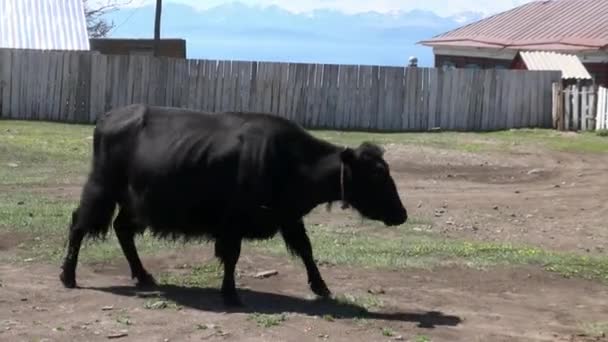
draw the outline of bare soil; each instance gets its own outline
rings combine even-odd
[[[584,325],[608,322],[608,286],[595,282],[566,278],[531,267],[496,267],[482,271],[459,267],[402,271],[322,265],[321,271],[333,292],[358,297],[372,296],[384,304],[368,313],[335,302],[314,300],[307,286],[303,266],[293,259],[270,256],[245,248],[239,263],[239,287],[246,307],[227,312],[214,288],[162,287],[158,292],[181,307],[150,310],[144,307],[149,299],[134,289],[125,260],[109,264],[80,264],[78,278],[81,288],[70,290],[62,288],[58,280],[59,266],[54,264],[0,264],[0,341],[101,341],[113,337],[120,341],[192,341],[211,340],[266,341],[376,341],[428,339],[434,341],[608,341],[606,337],[584,335]],[[388,147],[387,157],[412,219],[432,223],[430,229],[445,236],[474,240],[521,243],[553,250],[592,255],[607,253],[608,245],[608,156],[520,149],[516,152],[470,153],[397,145]],[[166,254],[144,258],[144,264],[153,274],[182,269],[184,264],[201,263],[212,259],[212,250],[189,247]],[[347,224],[357,218],[337,210],[330,213],[318,210],[307,219],[308,223]],[[273,327],[259,327],[251,317],[255,313],[286,314],[286,320]],[[7,254],[26,237],[14,234],[2,234],[0,238],[0,253]],[[35,189],[48,194],[78,197],[78,187]],[[252,274],[268,269],[277,269],[278,275],[265,279],[256,279]],[[368,290],[380,287],[383,293],[370,295]]]

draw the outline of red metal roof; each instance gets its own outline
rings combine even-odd
[[[608,49],[608,0],[540,0],[523,5],[437,36],[419,43],[430,46],[462,46],[503,48],[537,50],[585,50]]]

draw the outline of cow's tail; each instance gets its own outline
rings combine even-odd
[[[73,212],[72,217],[71,229],[80,229],[84,231],[86,236],[93,238],[105,238],[110,228],[111,224],[117,205],[119,188],[114,174],[103,166],[109,162],[103,160],[102,145],[101,141],[102,137],[98,129],[95,129],[93,139],[93,152],[92,169],[83,188],[78,208]]]

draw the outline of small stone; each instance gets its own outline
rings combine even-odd
[[[119,331],[121,332],[114,333],[107,335],[107,338],[110,339],[117,339],[125,337],[129,336],[128,335],[127,331]]]
[[[494,205],[493,210],[499,210],[499,206],[495,206]]]
[[[26,297],[22,298],[21,297],[20,301],[24,302],[28,301],[28,298],[24,298]]]
[[[518,190],[517,190],[513,192],[516,194],[520,194],[522,192]]]
[[[528,219],[533,218],[533,215],[531,214],[527,214],[529,215],[526,215],[527,220]]]
[[[560,188],[562,187],[558,184],[554,185],[554,188]]]
[[[451,226],[455,225],[455,222],[453,221],[448,220],[447,222],[446,220],[446,224],[448,225],[452,225]]]
[[[258,273],[253,277],[261,279],[262,278],[268,278],[279,274],[277,270],[269,270],[267,271],[263,271]]]
[[[158,301],[157,301],[151,304],[147,304],[146,302],[146,308],[149,309],[155,310],[159,310],[167,308],[168,304],[166,301],[162,300]]]
[[[21,201],[17,202],[17,205],[23,205],[26,203],[24,201]]]
[[[423,204],[421,200],[420,202],[418,202],[417,208],[421,208]]]
[[[110,311],[114,309],[114,306],[111,305],[107,306],[102,307],[102,309],[100,310],[105,311]]]
[[[17,168],[19,165],[16,163],[8,163],[7,165],[12,168]]]
[[[394,337],[394,340],[399,341],[403,341],[404,339],[405,338],[401,335]]]
[[[34,261],[34,259],[32,258],[28,258],[24,259],[24,262],[29,262],[27,263]]]
[[[377,286],[372,286],[369,290],[368,288],[368,293],[376,295],[380,294],[384,294],[385,293],[384,289],[380,286],[376,285]]]
[[[539,174],[545,171],[542,169],[533,169],[527,172],[528,175],[534,175]]]

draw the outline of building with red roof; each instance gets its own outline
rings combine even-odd
[[[452,66],[459,68],[512,68],[514,60],[520,51],[545,51],[572,54],[579,58],[598,84],[608,84],[608,0],[538,0],[492,16],[420,42],[434,49],[436,67]]]

